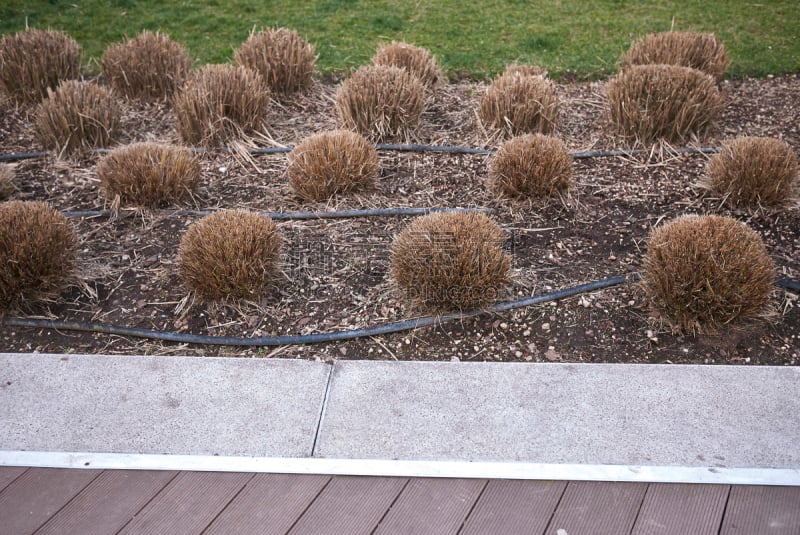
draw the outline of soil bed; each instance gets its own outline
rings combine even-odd
[[[575,160],[576,191],[571,199],[546,206],[505,201],[486,189],[487,156],[380,151],[381,176],[377,188],[322,204],[304,203],[290,195],[285,172],[285,155],[256,156],[250,163],[229,154],[203,154],[203,180],[190,209],[247,208],[270,212],[396,207],[492,207],[509,236],[506,246],[513,255],[513,282],[502,302],[639,270],[649,230],[658,223],[689,212],[730,215],[751,225],[763,238],[782,278],[800,279],[800,209],[744,213],[728,210],[697,187],[709,156],[698,154],[675,154],[663,147],[648,155]],[[71,218],[81,238],[80,258],[84,284],[69,289],[57,300],[7,314],[202,334],[252,337],[311,333],[360,328],[416,317],[387,278],[390,240],[412,219],[403,217],[278,222],[284,233],[283,279],[257,303],[209,304],[192,299],[177,276],[177,249],[183,232],[199,217],[152,210],[108,216]],[[797,365],[800,352],[800,312],[797,294],[775,289],[772,319],[734,328],[719,336],[676,336],[652,314],[637,283],[628,284],[539,306],[390,335],[320,345],[249,348],[168,343],[100,334],[0,327],[0,348],[5,351],[134,354],[188,354],[329,359],[463,360],[467,361],[672,362]],[[730,102],[713,132],[693,145],[711,147],[737,135],[774,136],[800,148],[800,75],[723,81],[722,88]],[[47,157],[15,163],[19,200],[46,200],[59,210],[107,209],[95,171],[95,161],[69,162]],[[447,85],[431,98],[415,143],[496,148],[499,142],[487,136],[476,119],[477,102],[486,85],[471,82]],[[603,129],[603,83],[559,85],[560,127],[556,133],[574,151],[621,148]],[[273,106],[268,134],[275,143],[292,146],[313,132],[336,127],[332,98],[336,85],[320,81],[310,93],[287,104]],[[122,142],[145,140],[177,142],[172,112],[164,105],[127,103]],[[8,109],[0,118],[0,154],[41,150],[32,133],[32,112]]]

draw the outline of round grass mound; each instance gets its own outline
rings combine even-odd
[[[11,165],[5,164],[0,164],[0,201],[4,201],[10,198],[16,190],[14,169]]]
[[[661,140],[668,142],[682,142],[694,136],[701,136],[715,120],[724,107],[724,101],[713,78],[709,75],[693,68],[661,64],[632,66],[608,81],[607,88],[609,125],[615,134],[624,139],[646,144]]]
[[[658,64],[667,64],[695,68],[708,74],[718,81],[724,77],[729,61],[725,47],[713,33],[681,32],[669,31],[653,34],[649,34],[643,39],[632,44],[630,48],[621,58],[620,65],[623,70],[633,65]]]
[[[37,201],[9,201],[0,204],[0,286],[0,309],[5,309],[24,302],[52,297],[69,284],[75,276],[78,240],[75,232],[65,217],[45,202]]]
[[[213,300],[223,300],[227,298],[257,299],[267,291],[268,287],[277,277],[282,239],[281,232],[269,217],[241,209],[218,211],[190,225],[179,245],[179,272],[184,284],[204,299]]]
[[[111,45],[105,52],[101,61],[101,72],[115,92],[130,98],[146,100],[169,99],[183,84],[190,74],[192,62],[186,49],[166,35],[158,32],[154,33],[145,30],[137,36],[124,42]]]
[[[295,194],[305,200],[314,201],[325,200],[338,193],[345,193],[372,185],[376,180],[379,167],[378,157],[375,148],[360,134],[347,130],[337,130],[312,135],[302,141],[288,155],[287,173],[290,187]]]
[[[341,124],[346,128],[352,129],[374,141],[409,137],[419,124],[425,101],[425,88],[421,81],[414,75],[399,67],[378,65],[368,65],[361,67],[343,82],[337,91],[335,100],[337,113]]]
[[[540,134],[528,134],[514,138],[502,144],[490,161],[489,168],[489,184],[496,191],[508,197],[517,198],[551,198],[562,194],[574,187],[572,159],[563,142],[557,138]]]
[[[779,139],[764,137],[741,137],[723,143],[721,151],[710,158],[707,167],[707,178],[704,182],[704,186],[725,200],[726,204],[735,208],[755,208],[761,206],[778,206],[796,197],[798,186],[798,158],[793,149],[785,142]]]
[[[75,155],[97,148],[104,148],[110,145],[118,133],[122,112],[120,105],[110,91],[94,83],[85,81],[69,80],[61,83],[55,91],[49,90],[49,96],[40,104],[35,117],[35,131],[40,142],[44,147],[61,155]]]
[[[47,30],[30,29],[11,35],[3,36],[0,42],[0,85],[17,102],[30,104],[38,102],[47,97],[49,89],[55,89],[62,81],[77,79],[80,75],[80,63],[81,49],[77,42],[63,32]]]
[[[236,67],[229,65],[207,65],[196,73],[173,98],[173,107],[176,114],[178,131],[182,140],[187,144],[196,145],[217,146],[231,140],[245,137],[251,133],[261,129],[269,109],[270,99],[270,90],[262,76],[256,71],[243,67]]]
[[[496,222],[484,214],[477,212],[458,212],[454,213],[433,213],[416,219],[395,238],[391,246],[391,278],[413,305],[422,309],[440,312],[481,308],[492,302],[509,282],[510,256],[501,249],[506,235]]]
[[[235,63],[259,72],[275,95],[279,96],[292,94],[305,89],[311,85],[316,61],[315,47],[299,35],[296,31],[284,28],[274,28],[251,33],[249,37],[235,53]]]
[[[99,161],[97,167],[97,174],[107,198],[113,199],[118,195],[123,205],[156,207],[180,201],[192,195],[199,181],[201,169],[200,162],[189,148],[150,142],[138,142],[116,149]]]
[[[642,284],[653,309],[671,324],[674,330],[690,333],[713,333],[732,323],[757,318],[767,309],[770,295],[774,286],[774,267],[760,236],[744,224],[732,218],[708,215],[685,215],[652,230],[649,237],[647,251],[643,261]]]
[[[435,58],[428,49],[401,42],[394,42],[379,47],[371,62],[375,65],[393,66],[403,68],[418,77],[426,87],[433,88],[445,81],[445,75],[437,63]]]
[[[538,76],[544,78],[548,76],[548,71],[536,65],[530,65],[513,63],[506,65],[504,72],[505,75],[513,75],[515,74],[529,76]]]
[[[493,130],[502,132],[508,137],[531,133],[550,133],[556,128],[558,111],[558,101],[553,83],[539,74],[527,74],[528,70],[524,69],[512,68],[509,73],[505,73],[494,79],[480,99],[479,110],[481,119],[485,126]]]

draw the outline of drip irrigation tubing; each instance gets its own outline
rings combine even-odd
[[[438,152],[456,154],[469,154],[490,155],[496,151],[487,149],[457,146],[440,146],[413,144],[375,144],[376,150],[408,152]],[[608,150],[580,151],[569,154],[573,159],[583,159],[599,157],[628,156],[650,153],[651,151],[644,149],[616,149]],[[51,153],[45,152],[26,152],[0,155],[0,162],[10,162],[43,157]],[[263,147],[248,149],[250,155],[260,155],[292,152],[293,147]],[[709,147],[684,147],[671,150],[681,154],[713,154],[719,152],[719,148]],[[237,152],[232,148],[208,149],[200,147],[191,149],[196,153],[219,151],[226,152]],[[93,149],[98,153],[109,153],[112,149]]]
[[[453,208],[443,207],[409,208],[391,208],[312,212],[303,211],[295,212],[255,212],[269,217],[274,220],[300,220],[323,219],[337,219],[371,217],[402,216],[407,215],[423,215],[438,212],[471,212],[496,213],[497,210],[490,208],[465,208],[457,207]],[[136,210],[122,210],[118,211],[106,210],[81,210],[77,211],[61,211],[65,217],[84,217],[111,216],[115,214],[134,214],[140,212]],[[205,216],[215,212],[211,210],[164,210],[160,213],[176,215],[186,215]]]
[[[795,291],[800,292],[800,281],[783,278],[776,281],[776,285],[791,290]]]
[[[487,309],[468,312],[424,317],[385,324],[367,328],[302,335],[289,335],[269,337],[242,337],[203,335],[118,326],[109,324],[53,320],[34,318],[0,317],[0,326],[78,331],[108,334],[182,343],[249,347],[258,346],[274,346],[325,343],[375,336],[440,325],[452,321],[465,319],[484,314],[503,312],[556,300],[611,287],[629,281],[636,281],[640,277],[636,272],[629,275],[620,275],[514,301],[497,304]]]

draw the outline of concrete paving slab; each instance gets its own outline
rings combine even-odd
[[[315,457],[368,459],[496,461],[536,463],[705,467],[800,468],[800,368],[665,365],[464,363],[409,362],[339,362],[335,364],[328,398],[315,450]]]
[[[289,457],[303,457],[311,455],[330,370],[330,365],[315,362],[202,357],[173,357],[11,354],[0,354],[0,450],[55,451]]]

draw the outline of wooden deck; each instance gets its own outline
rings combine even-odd
[[[115,533],[222,534],[244,533],[275,534],[550,534],[557,535],[682,534],[800,534],[800,487],[789,487],[503,480],[406,478],[239,473],[63,469],[0,467],[0,534],[111,534]]]

